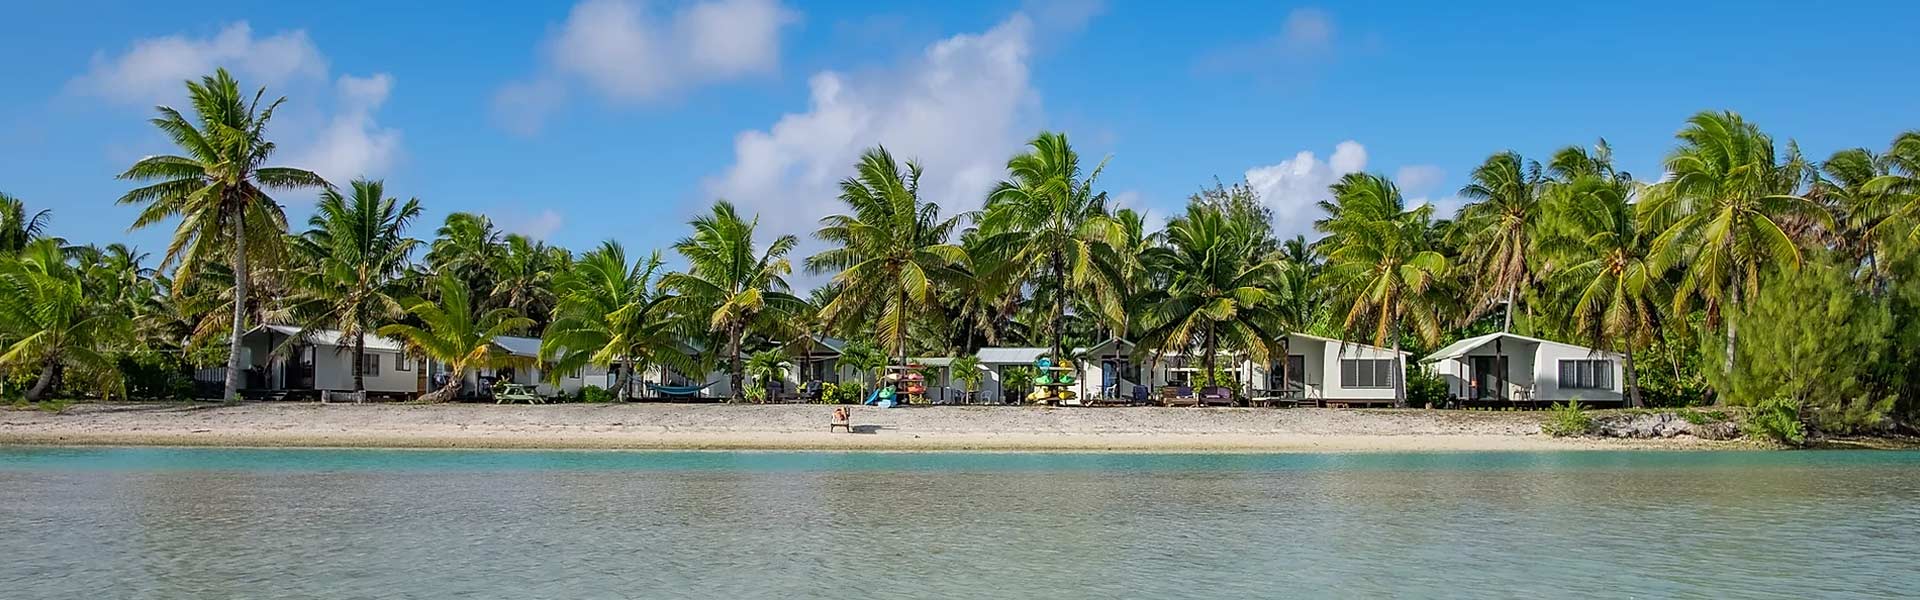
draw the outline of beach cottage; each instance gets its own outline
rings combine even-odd
[[[308,332],[299,327],[280,325],[262,325],[254,328],[242,336],[241,363],[244,367],[241,389],[247,396],[273,398],[318,398],[327,392],[351,392],[354,388],[354,370],[359,367],[364,388],[372,396],[409,397],[420,392],[425,384],[423,361],[405,355],[398,340],[368,334],[364,340],[366,361],[356,361],[355,340],[335,330],[316,330]],[[197,371],[195,380],[216,385],[224,381],[225,370],[216,368]]]
[[[1438,350],[1421,361],[1428,372],[1446,380],[1450,397],[1469,404],[1504,403],[1535,405],[1574,400],[1596,404],[1618,404],[1623,402],[1623,355],[1576,345],[1507,333],[1495,333],[1463,339]]]
[[[1266,365],[1249,364],[1249,383],[1253,396],[1276,398],[1314,405],[1389,405],[1393,403],[1395,379],[1400,376],[1395,352],[1388,348],[1299,333],[1288,334],[1285,342],[1286,354],[1284,358],[1276,356]],[[1403,362],[1410,353],[1401,350],[1398,356]]]

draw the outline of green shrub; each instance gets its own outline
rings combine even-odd
[[[821,401],[824,404],[858,404],[862,399],[862,387],[857,381],[839,384],[827,383],[822,386]]]
[[[577,401],[588,403],[603,403],[612,402],[615,398],[614,394],[608,390],[596,385],[584,385],[576,394]]]
[[[757,383],[747,383],[743,390],[743,396],[748,400],[757,403],[764,402],[768,396],[768,389]]]
[[[1853,400],[1837,402],[1830,405],[1818,405],[1810,408],[1808,416],[1814,429],[1825,434],[1846,436],[1879,433],[1885,430],[1889,422],[1888,416],[1893,410],[1897,397],[1890,395],[1876,402],[1868,398],[1857,398]]]
[[[1575,400],[1565,403],[1557,403],[1553,405],[1548,421],[1541,426],[1542,432],[1554,437],[1582,436],[1590,433],[1594,427],[1593,421],[1586,409]]]
[[[194,384],[191,375],[191,366],[181,359],[180,354],[149,351],[142,351],[115,356],[115,367],[124,381],[126,394],[130,399],[149,400],[184,400],[193,398]]]
[[[1430,404],[1436,407],[1446,406],[1448,399],[1448,389],[1445,380],[1439,376],[1429,373],[1423,368],[1410,364],[1406,370],[1406,391],[1409,407],[1423,407]]]
[[[1727,414],[1722,411],[1702,411],[1686,406],[1675,413],[1691,425],[1704,425],[1727,421]]]
[[[1741,429],[1752,438],[1772,441],[1785,444],[1800,445],[1805,443],[1805,430],[1799,415],[1801,405],[1799,401],[1785,395],[1778,395],[1760,401],[1749,414]]]

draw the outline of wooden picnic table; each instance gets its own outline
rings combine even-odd
[[[524,384],[510,383],[499,384],[495,392],[496,404],[523,401],[533,404],[545,403],[530,386]]]

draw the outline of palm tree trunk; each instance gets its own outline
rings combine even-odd
[[[630,399],[631,378],[633,374],[632,362],[631,358],[623,358],[618,363],[619,374],[616,378],[617,387],[616,394],[617,401],[624,403]]]
[[[741,347],[744,327],[737,325],[729,328],[729,370],[730,396],[732,401],[738,401],[744,398],[743,389],[744,372],[741,357]]]
[[[1725,355],[1723,363],[1723,374],[1730,379],[1734,373],[1737,348],[1737,339],[1738,331],[1736,319],[1740,297],[1739,285],[1737,282],[1732,290],[1727,309],[1723,317],[1726,321],[1727,334],[1725,345]],[[1722,404],[1721,394],[1714,394],[1714,405]]]
[[[1629,407],[1638,408],[1643,406],[1642,398],[1637,378],[1637,373],[1632,349],[1628,348],[1624,355],[1624,366],[1625,374],[1629,388]]]
[[[1066,275],[1062,257],[1056,249],[1051,255],[1051,261],[1057,284],[1051,320],[1053,359],[1057,361],[1064,358],[1064,311],[1066,302],[1067,286]]]
[[[231,335],[223,395],[223,400],[229,402],[238,401],[242,379],[241,362],[242,339],[245,333],[245,315],[249,284],[243,210],[234,215],[233,231],[234,241],[231,262],[234,285]]]
[[[355,366],[353,388],[357,400],[364,400],[360,396],[364,394],[364,381],[365,363],[367,356],[365,349],[365,334],[363,332],[356,335],[355,346]]]
[[[456,397],[463,385],[464,369],[449,377],[448,383],[436,390],[418,398],[421,403],[440,403],[448,401]]]
[[[25,394],[26,401],[36,402],[42,399],[51,388],[57,376],[58,364],[57,360],[49,359],[45,363],[33,386]]]
[[[1393,380],[1392,384],[1395,406],[1399,408],[1408,408],[1404,384],[1405,365],[1400,350],[1401,346],[1400,339],[1396,328],[1391,348],[1395,365],[1394,372],[1390,374]]]
[[[1209,323],[1206,337],[1205,362],[1202,366],[1207,387],[1216,387],[1219,383],[1215,377],[1215,364],[1217,353],[1217,341],[1215,327],[1212,323]],[[1202,392],[1202,402],[1196,403],[1196,406],[1206,406],[1204,401],[1206,392]]]
[[[1506,296],[1506,304],[1503,311],[1504,314],[1503,333],[1511,333],[1512,327],[1515,296],[1517,286],[1509,286]]]

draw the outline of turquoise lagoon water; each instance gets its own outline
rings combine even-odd
[[[1542,453],[1217,455],[948,453],[603,452],[0,448],[0,598],[1121,598],[1394,597],[1889,598],[1920,596],[1920,452]]]

